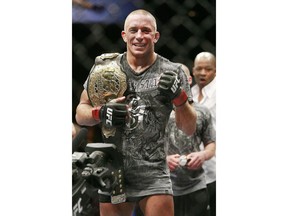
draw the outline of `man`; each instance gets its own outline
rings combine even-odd
[[[214,126],[216,131],[216,60],[215,56],[211,53],[207,52],[201,52],[195,57],[193,70],[193,74],[196,84],[192,88],[193,101],[207,107],[210,111],[212,115],[213,126]],[[216,216],[216,155],[204,163],[204,169],[206,174],[207,184],[208,189],[210,198],[209,207],[211,216]]]
[[[193,100],[186,77],[180,66],[155,53],[154,47],[160,37],[154,16],[147,11],[139,9],[130,13],[125,20],[124,29],[121,34],[123,39],[126,44],[127,52],[103,59],[116,62],[114,64],[120,65],[127,78],[127,88],[123,97],[116,98],[100,106],[92,107],[87,90],[87,81],[81,95],[80,102],[76,110],[76,119],[78,124],[92,126],[96,124],[101,124],[109,128],[117,129],[113,136],[105,134],[102,129],[104,142],[113,142],[122,153],[124,166],[124,177],[126,196],[126,201],[118,204],[112,204],[110,194],[99,192],[100,212],[101,216],[132,215],[136,201],[145,215],[158,215],[173,216],[173,205],[172,186],[166,161],[165,148],[165,128],[172,110],[175,106],[176,125],[185,133],[192,136],[196,126],[196,113],[193,107],[189,102]],[[127,103],[129,107],[128,112]]]
[[[178,129],[175,125],[175,119],[174,112],[171,113],[167,128],[168,151],[167,162],[171,172],[170,173],[173,189],[174,206],[175,216],[202,216],[206,215],[209,197],[206,185],[205,174],[202,166],[204,162],[214,156],[215,152],[215,146],[216,136],[214,128],[212,124],[211,112],[207,108],[200,105],[193,105],[197,113],[197,124],[196,131],[192,136],[188,136]],[[188,77],[190,85],[192,85],[192,78],[189,69],[183,64],[183,69]],[[203,141],[205,148],[200,151],[200,146]]]

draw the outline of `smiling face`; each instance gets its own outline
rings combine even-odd
[[[139,13],[132,13],[127,17],[125,22],[124,29],[121,34],[123,39],[126,44],[127,48],[127,54],[136,57],[144,57],[152,55],[154,52],[154,45],[158,40],[160,36],[159,32],[157,32],[156,20],[151,14],[147,13],[143,13],[137,12]]]
[[[216,75],[216,62],[215,58],[212,54],[208,53],[201,53],[196,56],[194,63],[193,71],[193,75],[197,84],[198,84],[201,89],[207,85],[213,80]]]

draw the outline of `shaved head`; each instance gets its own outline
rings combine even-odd
[[[184,71],[187,77],[189,85],[192,86],[192,81],[193,83],[192,77],[190,73],[190,72],[189,68],[185,65],[181,63],[180,62],[182,70]]]
[[[192,76],[190,74],[190,70],[189,69],[186,65],[182,64],[181,65],[182,69],[185,73],[187,76],[187,77]]]
[[[133,11],[126,17],[124,25],[124,30],[126,31],[127,26],[127,22],[132,16],[137,15],[145,15],[151,17],[151,18],[153,22],[153,26],[155,29],[156,32],[157,30],[157,25],[155,17],[149,12],[145,10],[141,9],[137,9],[139,10],[135,10]]]
[[[213,65],[215,68],[216,66],[216,59],[214,55],[212,53],[208,52],[202,52],[200,53],[195,57],[194,64],[199,61],[202,60],[210,61]]]

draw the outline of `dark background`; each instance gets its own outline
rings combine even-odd
[[[207,51],[216,55],[216,0],[171,0],[167,1],[159,0],[155,1],[149,0],[137,0],[133,1],[121,0],[116,1],[112,0],[99,1],[95,0],[73,1],[72,8],[72,81],[73,92],[72,95],[72,120],[75,124],[75,113],[76,107],[79,102],[80,96],[83,89],[83,84],[87,77],[97,55],[109,52],[125,52],[126,46],[121,37],[121,33],[125,18],[129,13],[135,9],[140,8],[146,9],[154,15],[157,21],[157,26],[160,33],[160,38],[155,47],[155,51],[159,54],[175,62],[183,63],[188,66],[191,72],[193,60],[198,53],[203,51]],[[92,136],[89,141],[94,141]]]

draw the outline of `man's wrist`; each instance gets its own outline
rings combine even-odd
[[[92,110],[92,117],[97,121],[101,121],[100,114],[100,112],[101,106],[96,106],[98,107],[93,107]]]
[[[205,162],[207,159],[205,150],[203,150],[202,152],[203,154],[203,158]]]
[[[172,100],[173,104],[177,107],[184,105],[188,99],[188,97],[185,91],[182,89],[179,95],[180,96],[178,96]]]

